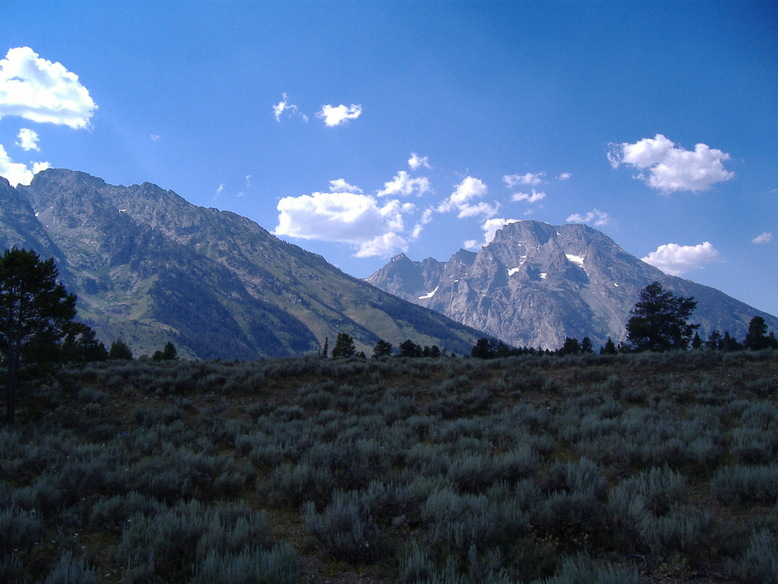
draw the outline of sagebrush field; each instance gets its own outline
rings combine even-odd
[[[20,396],[17,425],[0,427],[0,582],[253,583],[340,582],[403,583],[575,583],[688,582],[775,583],[778,575],[778,351],[700,351],[679,353],[516,357],[488,360],[468,358],[389,358],[385,360],[294,358],[241,363],[137,360],[105,362],[65,369],[54,380]]]

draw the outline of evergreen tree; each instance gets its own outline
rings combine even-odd
[[[591,339],[587,336],[586,335],[581,342],[581,352],[586,353],[593,353],[593,345]]]
[[[703,342],[701,338],[698,333],[699,332],[695,332],[694,336],[691,342],[691,347],[696,350],[702,348],[703,344]]]
[[[743,347],[734,337],[732,337],[728,331],[725,331],[723,338],[721,339],[720,346],[721,350],[728,352],[740,351]]]
[[[751,319],[746,336],[743,343],[744,348],[755,350],[761,350],[771,348],[778,348],[778,344],[773,333],[768,334],[768,327],[763,317],[756,316]]]
[[[485,359],[490,359],[496,357],[496,353],[495,342],[487,338],[479,338],[471,351],[471,357]]]
[[[607,354],[612,355],[618,353],[616,346],[613,341],[609,336],[604,346],[600,349],[600,354]]]
[[[5,251],[0,260],[0,351],[6,375],[6,421],[14,423],[20,375],[24,370],[36,364],[54,359],[59,355],[61,339],[67,335],[66,326],[76,315],[76,296],[68,293],[63,285],[57,282],[58,272],[53,259],[42,261],[35,251],[14,248]]]
[[[705,341],[705,349],[717,350],[721,349],[721,343],[722,337],[720,332],[714,329],[709,335],[708,340]]]
[[[116,339],[111,345],[108,355],[108,359],[113,360],[131,360],[133,357],[132,351],[125,341],[121,339]]]
[[[333,359],[350,357],[356,354],[356,349],[353,338],[346,333],[339,333],[336,339],[336,343],[332,351],[332,357]]]
[[[156,351],[151,358],[155,361],[160,361],[177,360],[177,351],[175,347],[172,342],[167,342],[162,351]]]
[[[677,297],[672,292],[663,290],[660,282],[656,281],[644,288],[640,293],[639,300],[633,308],[626,326],[628,334],[627,339],[632,349],[638,351],[661,351],[687,348],[694,332],[700,326],[686,322],[696,308],[697,302],[692,298]]]
[[[81,363],[106,360],[108,356],[108,352],[102,342],[98,341],[94,330],[85,324],[74,321],[66,323],[65,328],[66,334],[61,347],[61,360],[64,362],[70,362]]]
[[[391,356],[393,349],[392,344],[386,341],[379,339],[373,349],[372,357],[375,359]]]
[[[409,357],[416,358],[422,356],[422,349],[419,345],[415,344],[412,340],[408,339],[399,345],[399,353],[401,357]]]
[[[328,358],[328,337],[325,337],[325,342],[322,351],[322,358]]]
[[[560,356],[569,355],[574,355],[580,353],[581,347],[578,340],[574,338],[566,337],[562,347],[555,352]]]

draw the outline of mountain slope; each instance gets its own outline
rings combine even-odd
[[[626,252],[603,233],[584,225],[572,224],[556,226],[536,221],[518,221],[499,230],[493,241],[476,253],[460,250],[445,263],[429,258],[416,263],[403,255],[397,256],[366,280],[372,284],[409,301],[435,310],[459,322],[481,330],[512,345],[555,349],[562,345],[566,336],[577,338],[590,337],[596,346],[607,339],[624,340],[625,324],[642,288],[656,279],[677,295],[694,297],[699,303],[692,321],[701,324],[700,333],[705,339],[712,330],[726,331],[742,339],[752,316],[762,315],[773,330],[778,330],[778,319],[734,299],[717,290],[683,279],[667,275]]]
[[[404,302],[338,270],[320,257],[278,239],[252,221],[232,213],[192,205],[173,192],[148,183],[126,187],[110,185],[95,177],[70,170],[50,169],[37,174],[29,187],[12,188],[0,178],[0,249],[15,245],[35,249],[44,257],[54,257],[67,288],[78,295],[79,316],[93,326],[105,342],[121,337],[138,353],[150,353],[172,339],[181,354],[202,358],[249,359],[258,357],[300,354],[319,350],[327,337],[332,344],[339,331],[351,334],[362,349],[369,349],[380,337],[396,345],[409,338],[420,344],[435,344],[456,352],[468,351],[479,333],[426,309]]]

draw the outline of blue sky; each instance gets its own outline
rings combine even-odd
[[[416,260],[431,256],[444,261],[462,247],[476,250],[507,220],[535,219],[557,224],[582,221],[605,232],[629,252],[673,273],[717,288],[760,309],[778,315],[778,10],[774,2],[430,2],[48,1],[25,2],[0,0],[0,175],[23,184],[46,165],[84,171],[116,184],[156,183],[195,204],[233,211],[248,217],[285,240],[315,252],[353,276],[366,277],[399,251]]]

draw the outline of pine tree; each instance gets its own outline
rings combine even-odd
[[[379,339],[373,349],[372,357],[375,359],[391,356],[393,349],[392,344],[382,339]]]
[[[353,338],[346,333],[339,333],[336,339],[336,343],[332,351],[332,357],[333,359],[350,357],[356,354],[356,349]]]
[[[131,360],[133,357],[132,351],[125,341],[121,339],[116,339],[111,345],[109,350],[108,359],[115,360]]]
[[[167,342],[162,351],[156,351],[151,358],[155,361],[160,361],[177,360],[177,351],[175,347],[172,342]]]
[[[756,316],[751,319],[746,336],[743,343],[745,348],[753,350],[761,350],[771,348],[778,348],[778,344],[773,333],[768,334],[768,327],[763,317]]]
[[[611,337],[608,337],[606,342],[604,346],[600,349],[600,354],[606,354],[610,355],[617,354],[617,349]]]
[[[686,323],[698,303],[692,298],[677,297],[672,292],[664,290],[659,282],[655,281],[641,291],[639,300],[631,311],[631,316],[626,326],[628,334],[627,339],[632,349],[638,351],[661,351],[677,349],[687,349],[693,334],[699,325]]]
[[[3,358],[6,376],[6,421],[14,423],[20,375],[24,369],[41,362],[49,361],[59,355],[61,340],[67,335],[66,326],[76,315],[76,296],[68,293],[63,285],[57,282],[58,272],[53,259],[42,261],[35,251],[15,248],[5,251],[0,260],[0,353]]]

